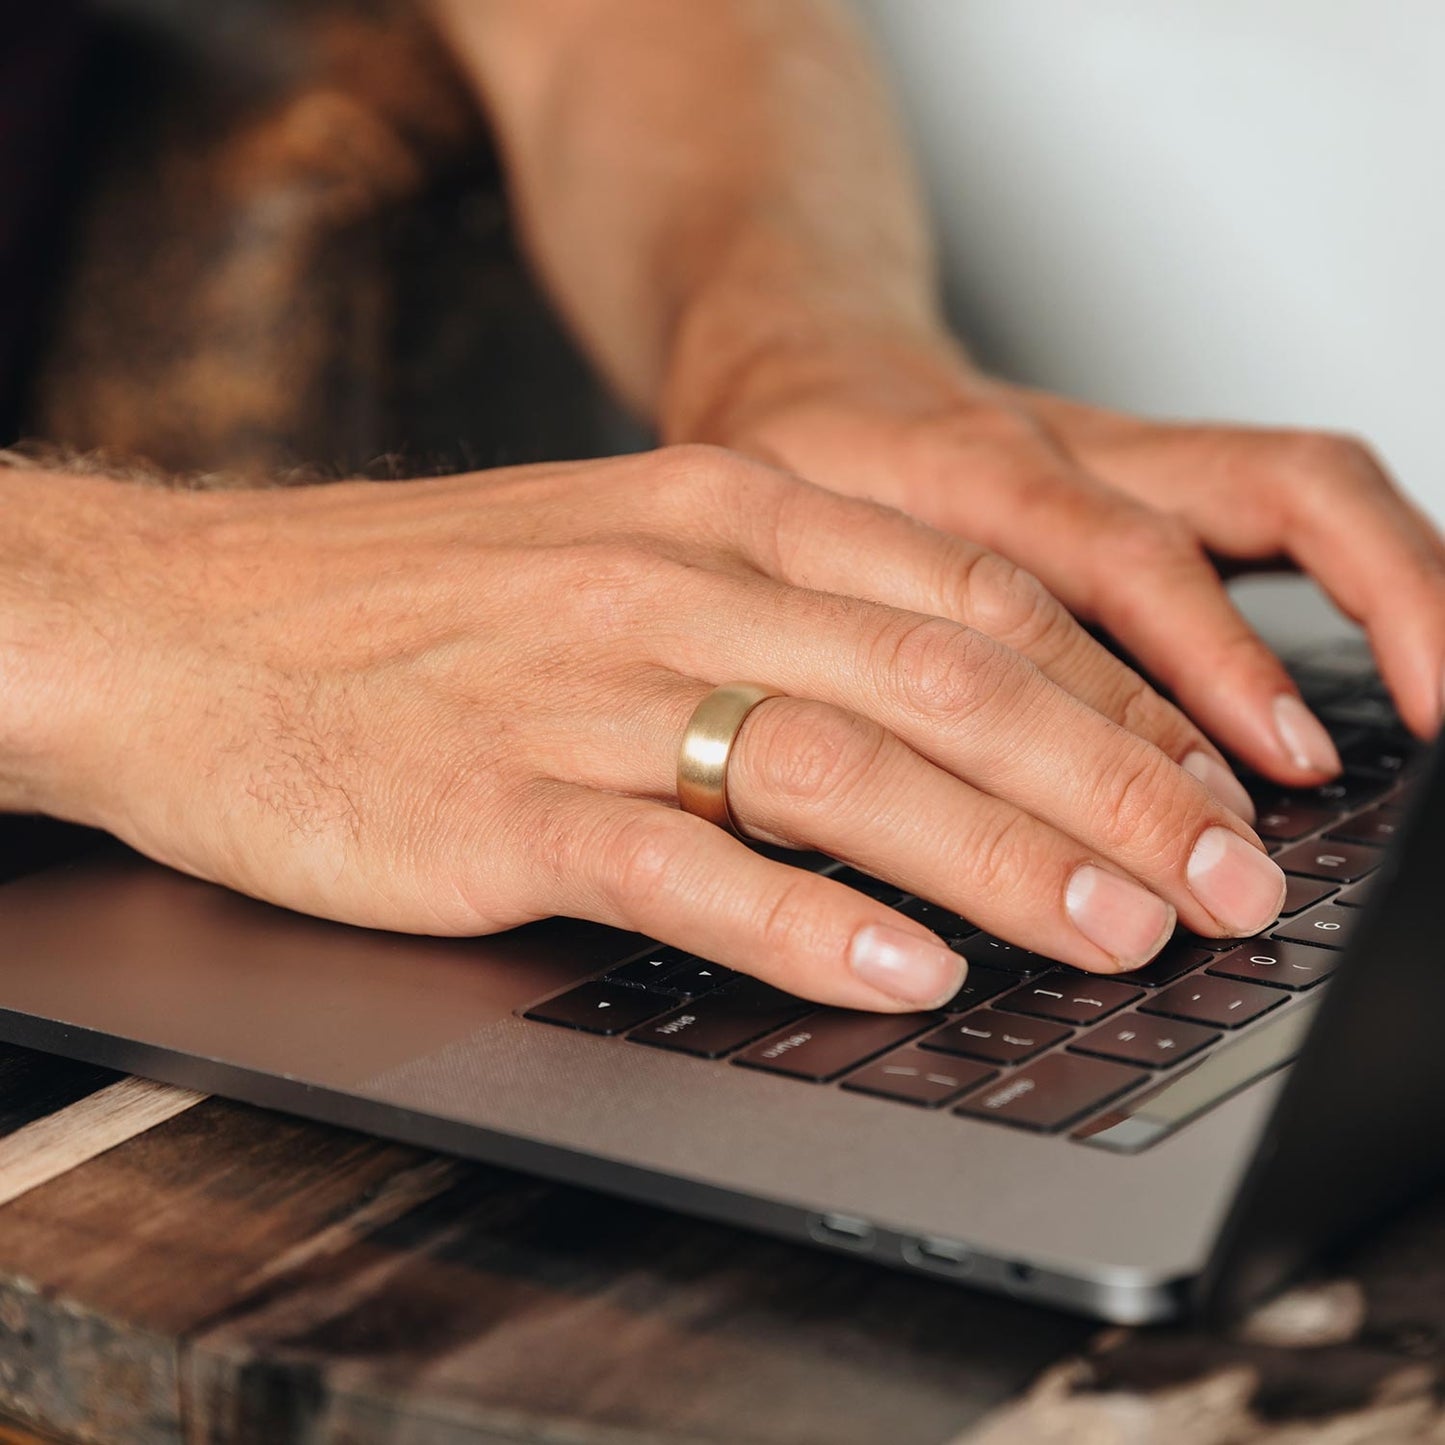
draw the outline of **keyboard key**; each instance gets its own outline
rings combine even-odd
[[[1210,961],[1212,954],[1182,938],[1171,939],[1155,958],[1142,967],[1120,975],[1120,980],[1130,985],[1152,989],[1165,986]]]
[[[954,1054],[992,1063],[1011,1064],[1024,1061],[1072,1035],[1070,1028],[1040,1020],[1035,1021],[989,1009],[982,1010],[950,1023],[919,1041],[920,1048]]]
[[[732,1060],[735,1064],[783,1074],[813,1082],[826,1082],[911,1038],[938,1022],[935,1014],[888,1015],[839,1010],[816,1012],[777,1034],[763,1040]]]
[[[1337,778],[1311,789],[1291,793],[1285,796],[1290,801],[1299,801],[1307,804],[1337,809],[1341,812],[1352,812],[1378,799],[1391,785],[1386,782],[1347,772]]]
[[[1259,983],[1290,990],[1306,989],[1320,982],[1332,972],[1337,961],[1333,952],[1296,943],[1259,940],[1217,961],[1207,972],[1214,975]]]
[[[1255,829],[1261,838],[1268,841],[1293,842],[1330,825],[1339,819],[1340,813],[1333,809],[1297,803],[1278,803],[1260,812]]]
[[[977,927],[945,907],[920,898],[914,898],[900,905],[898,911],[913,920],[921,923],[937,934],[955,951],[965,952],[964,941],[979,933]]]
[[[1331,900],[1335,905],[1356,909],[1364,907],[1369,900],[1377,882],[1378,873],[1341,891]]]
[[[1383,855],[1381,850],[1358,844],[1318,840],[1296,845],[1277,856],[1275,861],[1285,872],[1340,883],[1355,882],[1378,867]]]
[[[1238,1028],[1284,1002],[1286,997],[1277,991],[1246,982],[1206,975],[1193,977],[1151,997],[1139,1006],[1139,1013],[1157,1014],[1217,1027]]]
[[[1301,912],[1328,897],[1335,891],[1335,885],[1322,881],[1288,874],[1285,900],[1280,915],[1287,918]]]
[[[1347,907],[1339,907],[1334,901],[1320,905],[1270,932],[1270,940],[1285,940],[1336,950],[1345,948],[1358,918],[1357,910]]]
[[[909,1047],[897,1050],[866,1066],[843,1081],[841,1088],[927,1107],[937,1107],[950,1101],[965,1090],[977,1087],[995,1075],[995,1071],[981,1064],[952,1059]]]
[[[694,959],[690,964],[666,976],[655,986],[661,991],[687,997],[697,996],[711,992],[729,981],[740,977],[734,971],[716,964]]]
[[[721,1057],[779,1028],[816,1007],[757,980],[748,979],[676,1009],[628,1035],[635,1042],[709,1058]]]
[[[907,895],[905,890],[883,880],[878,879],[851,867],[842,867],[830,876],[835,880],[890,906],[900,903]]]
[[[1045,1018],[1071,1025],[1082,1025],[1092,1023],[1144,996],[1143,990],[1110,980],[1071,973],[1067,975],[1060,972],[1048,975],[1032,984],[1019,989],[999,1001],[998,1006],[1009,1011]]]
[[[612,1035],[624,1032],[674,1006],[676,1000],[652,994],[640,989],[593,980],[525,1011],[526,1018],[603,1035]]]
[[[992,935],[980,933],[971,938],[966,945],[965,954],[971,965],[975,963],[1024,975],[1043,972],[1057,967],[1056,961],[1048,959]]]
[[[1418,751],[1418,746],[1408,741],[1384,738],[1374,734],[1342,750],[1342,760],[1349,772],[1379,780],[1392,781],[1404,775]]]
[[[1055,1132],[1151,1077],[1146,1072],[1105,1061],[1062,1053],[1053,1054],[974,1093],[953,1111],[959,1115],[988,1119],[1041,1132]]]
[[[1378,806],[1345,821],[1326,835],[1331,840],[1383,847],[1391,843],[1402,820],[1399,810],[1390,806]]]
[[[678,949],[659,946],[652,952],[610,971],[605,977],[610,982],[647,987],[682,969],[686,965],[696,961],[692,956]]]
[[[942,1011],[948,1013],[964,1012],[1018,986],[1019,975],[970,963],[965,981],[954,998],[942,1006]]]
[[[1152,1068],[1169,1067],[1217,1041],[1221,1035],[1190,1023],[1170,1021],[1157,1017],[1131,1012],[1095,1028],[1082,1036],[1069,1046],[1069,1051],[1105,1057],[1129,1064],[1139,1064]]]

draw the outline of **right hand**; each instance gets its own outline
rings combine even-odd
[[[4,773],[11,801],[104,827],[158,860],[292,908],[368,926],[467,936],[563,913],[639,931],[825,1003],[891,1011],[938,1005],[955,991],[963,965],[928,930],[842,884],[769,859],[672,804],[678,744],[695,704],[718,682],[754,680],[785,693],[751,712],[732,756],[729,797],[741,825],[761,840],[819,849],[925,896],[1034,951],[1100,973],[1142,964],[1180,921],[1203,935],[1247,935],[1277,916],[1284,880],[1243,819],[1249,800],[1199,729],[1087,636],[1033,578],[978,547],[719,450],[689,447],[592,463],[510,469],[398,485],[363,483],[256,492],[172,493],[90,478],[12,472],[1,479],[11,519],[24,514],[23,567],[1,555]],[[17,548],[11,520],[0,553]]]

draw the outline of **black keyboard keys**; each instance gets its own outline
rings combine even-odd
[[[900,1049],[864,1067],[843,1081],[842,1088],[931,1108],[947,1103],[965,1090],[977,1087],[992,1077],[995,1071],[983,1065],[909,1047]]]
[[[526,1018],[603,1035],[612,1035],[624,1032],[675,1005],[675,1000],[652,994],[641,989],[594,980],[535,1006],[524,1013]]]
[[[1212,954],[1183,939],[1170,940],[1156,957],[1147,964],[1119,976],[1121,980],[1129,985],[1154,989],[1170,984],[1182,976],[1200,967],[1211,959]]]
[[[1335,955],[1329,951],[1291,942],[1258,940],[1218,960],[1209,970],[1210,974],[1292,990],[1308,989],[1329,976],[1336,964]]]
[[[1094,1028],[1069,1046],[1069,1051],[1105,1057],[1121,1062],[1155,1068],[1169,1067],[1217,1041],[1222,1035],[1192,1024],[1131,1012]]]
[[[1287,918],[1299,913],[1328,897],[1335,891],[1335,885],[1315,879],[1288,875],[1285,899],[1281,912],[1282,917]]]
[[[953,1013],[963,1012],[988,1001],[1018,986],[1019,980],[1018,975],[974,964],[970,964],[963,984],[953,998],[943,1006],[942,1012]]]
[[[708,993],[738,976],[734,971],[716,964],[694,959],[689,964],[669,974],[655,986],[666,992],[686,997],[691,997]]]
[[[648,987],[683,968],[687,964],[695,961],[692,956],[678,949],[659,946],[650,953],[612,970],[605,977],[611,982]]]
[[[1284,940],[1312,945],[1316,947],[1335,950],[1344,949],[1359,918],[1356,909],[1330,902],[1318,906],[1301,915],[1278,926],[1270,935],[1270,940]]]
[[[1324,840],[1316,840],[1289,848],[1275,857],[1276,864],[1288,873],[1340,883],[1350,883],[1362,878],[1379,866],[1383,856],[1379,849],[1362,845]]]
[[[1255,828],[1260,838],[1268,841],[1293,842],[1325,827],[1336,821],[1340,815],[1339,811],[1315,805],[1290,802],[1278,802],[1260,811]]]
[[[1023,975],[1038,973],[1058,967],[1056,961],[1044,958],[996,936],[980,933],[969,939],[963,951],[970,964],[978,964]]]
[[[1333,829],[1327,836],[1331,840],[1381,847],[1390,845],[1402,820],[1398,809],[1387,806],[1380,806],[1362,813]]]
[[[779,1033],[761,1041],[733,1060],[735,1064],[787,1075],[812,1082],[826,1082],[918,1034],[938,1021],[935,1014],[892,1015],[831,1010],[815,1013]]]
[[[1045,1021],[1026,1018],[989,1009],[982,1010],[950,1023],[919,1041],[920,1047],[999,1064],[1012,1064],[1024,1061],[1073,1034],[1069,1028]]]
[[[1077,1026],[1092,1023],[1144,996],[1143,990],[1110,980],[1072,972],[1068,974],[1053,973],[1000,999],[998,1006],[1007,1010]]]
[[[1196,975],[1150,998],[1139,1006],[1139,1013],[1160,1015],[1217,1027],[1238,1028],[1283,1003],[1286,997],[1278,991],[1229,978]]]
[[[914,898],[899,906],[898,911],[913,920],[921,923],[940,936],[949,947],[960,952],[965,952],[965,941],[978,933],[978,929],[953,911],[924,899]]]
[[[955,1109],[956,1113],[1043,1132],[1055,1132],[1151,1077],[1147,1072],[1106,1061],[1057,1052],[976,1091]]]
[[[750,978],[685,1005],[633,1031],[629,1036],[635,1042],[709,1058],[721,1057],[777,1029],[816,1006]]]

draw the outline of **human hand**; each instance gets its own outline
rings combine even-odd
[[[1284,880],[1238,814],[1249,803],[1199,730],[1087,636],[1033,579],[981,548],[711,448],[683,448],[602,462],[512,469],[400,485],[364,483],[252,492],[174,493],[67,475],[1,473],[0,654],[8,684],[0,730],[5,800],[105,827],[158,860],[296,909],[364,925],[466,936],[565,913],[640,931],[827,1003],[895,1011],[939,1004],[957,987],[962,962],[924,928],[846,886],[759,855],[722,830],[673,808],[678,743],[696,703],[720,681],[754,679],[787,694],[758,706],[741,729],[730,770],[730,803],[743,828],[765,840],[820,849],[966,914],[984,928],[1083,969],[1110,971],[1145,961],[1180,921],[1203,934],[1255,932],[1277,916]]]
[[[1435,733],[1445,701],[1445,546],[1430,521],[1400,493],[1368,450],[1349,438],[1316,433],[1151,422],[978,378],[947,349],[886,347],[793,365],[768,356],[761,385],[735,377],[733,398],[673,434],[716,440],[774,461],[818,482],[898,506],[935,526],[997,550],[1038,576],[1077,616],[1104,625],[1211,735],[1257,771],[1293,785],[1316,783],[1339,770],[1339,756],[1276,657],[1235,609],[1218,570],[1291,562],[1307,571],[1347,615],[1363,623],[1404,720],[1422,738]]]

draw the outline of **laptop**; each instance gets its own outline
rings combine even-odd
[[[732,1223],[937,1278],[1131,1324],[1193,1311],[1228,1319],[1445,1174],[1445,977],[1438,940],[1445,833],[1445,754],[1406,737],[1360,643],[1335,634],[1289,651],[1299,682],[1338,740],[1348,769],[1337,783],[1293,793],[1254,778],[1262,834],[1291,878],[1285,917],[1259,938],[1224,941],[1180,936],[1139,973],[1102,978],[1067,969],[974,930],[962,917],[819,857],[804,858],[931,924],[971,961],[966,987],[944,1011],[898,1018],[824,1009],[640,936],[558,919],[474,941],[425,939],[350,928],[288,913],[164,869],[114,844],[0,886],[0,1039]]]

